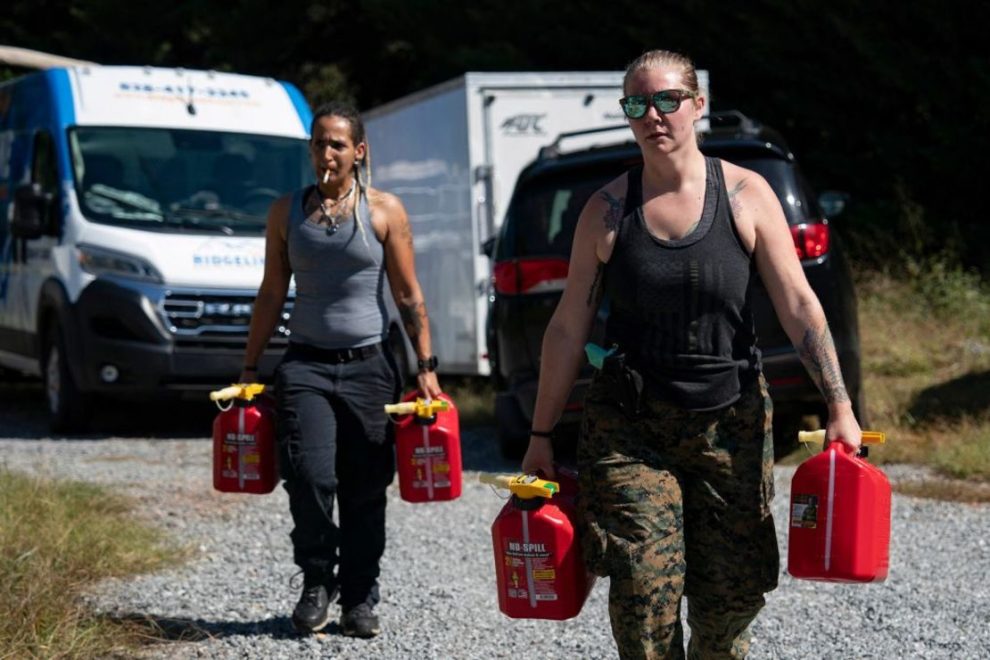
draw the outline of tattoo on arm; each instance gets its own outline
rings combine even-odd
[[[728,192],[729,199],[731,208],[733,212],[734,216],[738,217],[741,212],[741,204],[738,198],[738,194],[746,187],[746,179],[741,179],[732,190]]]
[[[606,191],[601,192],[602,199],[608,204],[608,208],[603,219],[605,226],[608,231],[614,231],[619,225],[623,217],[624,203],[624,198],[617,198]]]
[[[410,225],[408,221],[402,225],[400,232],[400,236],[410,249],[413,249],[413,237]]]
[[[600,304],[603,292],[603,279],[605,264],[604,262],[599,261],[596,269],[595,276],[588,294],[586,303],[588,307],[596,306]]]
[[[408,336],[412,339],[416,337],[421,333],[424,326],[425,308],[425,303],[421,302],[412,302],[398,305],[400,316]]]
[[[850,401],[842,377],[832,336],[826,323],[821,329],[810,328],[806,331],[799,350],[799,354],[808,371],[810,376],[824,396],[827,403],[840,403]]]

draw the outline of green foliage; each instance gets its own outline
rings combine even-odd
[[[990,480],[990,423],[980,426],[968,428],[968,437],[962,438],[958,441],[937,449],[934,458],[934,464],[944,473],[955,478]]]
[[[132,644],[131,631],[89,614],[78,599],[82,588],[99,579],[151,570],[178,560],[182,553],[164,544],[160,533],[136,522],[129,514],[129,503],[94,486],[80,483],[58,483],[23,476],[0,469],[0,582],[4,587],[0,592],[0,657],[105,657],[119,654],[126,645]]]
[[[990,226],[974,196],[982,187],[977,159],[990,151],[990,114],[982,111],[990,101],[990,68],[974,48],[983,41],[983,26],[965,3],[902,2],[895,7],[844,0],[824,4],[810,0],[761,0],[744,4],[697,0],[648,4],[638,1],[546,0],[540,3],[368,0],[362,2],[285,0],[276,9],[260,0],[232,4],[192,0],[181,3],[122,3],[102,0],[71,4],[49,0],[9,0],[0,18],[0,41],[106,63],[149,64],[238,71],[287,79],[303,89],[313,104],[335,96],[352,97],[365,109],[473,70],[618,70],[646,49],[662,47],[686,52],[711,73],[714,109],[739,109],[779,129],[788,138],[817,189],[843,190],[853,195],[852,209],[835,221],[865,264],[887,266],[906,255],[917,259],[949,245],[965,266],[990,269]]]
[[[301,66],[301,78],[304,82],[302,90],[312,107],[315,108],[326,102],[337,100],[356,103],[356,100],[351,93],[345,76],[337,65],[330,64],[322,65],[308,63]]]
[[[887,431],[889,443],[876,451],[875,460],[932,465],[940,475],[990,483],[990,290],[977,273],[960,268],[949,256],[937,255],[926,259],[908,260],[898,266],[896,278],[888,273],[859,274],[858,288],[864,374],[872,427]],[[924,496],[969,500],[990,501],[988,483],[974,489],[963,483],[920,483],[903,491]]]
[[[969,322],[975,333],[990,340],[990,289],[977,271],[964,269],[951,257],[938,255],[932,258],[917,260],[906,260],[906,268],[913,281],[916,293],[925,301],[927,311],[942,319]]]

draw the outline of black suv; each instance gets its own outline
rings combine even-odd
[[[560,153],[561,139],[577,138],[581,133],[563,135],[521,173],[507,214],[493,249],[494,264],[487,331],[488,349],[496,395],[496,415],[499,440],[504,454],[517,458],[525,448],[534,409],[543,334],[563,290],[574,229],[579,214],[589,196],[613,178],[641,162],[640,152],[625,130],[624,142]],[[808,280],[822,303],[837,347],[843,375],[859,420],[865,425],[856,300],[849,266],[834,230],[822,210],[822,205],[804,178],[790,149],[777,132],[735,111],[711,114],[710,128],[702,133],[701,151],[760,173],[779,196]],[[756,281],[753,302],[758,341],[774,402],[778,454],[794,443],[802,416],[814,414],[825,422],[823,400],[778,321],[762,282]],[[563,439],[573,438],[582,407],[582,400],[592,369],[585,364],[558,428]],[[609,305],[606,299],[598,313],[590,340],[601,343]]]

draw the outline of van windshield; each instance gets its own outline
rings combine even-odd
[[[313,179],[304,139],[208,131],[144,128],[78,127],[69,131],[75,186],[81,209],[87,219],[102,223],[160,230],[218,232],[226,234],[259,234],[264,232],[266,214],[271,203],[284,193],[300,188]]]

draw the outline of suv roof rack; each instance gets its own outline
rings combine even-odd
[[[758,135],[764,127],[759,123],[738,110],[728,110],[723,111],[711,112],[707,117],[709,120],[709,129],[705,132],[710,132],[713,130],[725,128],[735,128],[747,135]]]
[[[699,120],[698,132],[704,134],[711,134],[717,132],[735,130],[737,134],[755,138],[765,137],[777,142],[787,151],[784,140],[775,131],[737,110],[723,110],[709,113]],[[538,160],[545,160],[559,157],[564,153],[561,148],[563,141],[595,134],[629,129],[629,125],[624,123],[615,125],[565,132],[558,135],[553,142],[540,148],[538,155]]]
[[[628,124],[622,124],[565,132],[558,135],[554,141],[550,144],[540,148],[538,155],[539,160],[558,157],[562,153],[560,148],[563,141],[569,139],[593,134],[613,131],[623,129],[628,130]]]

